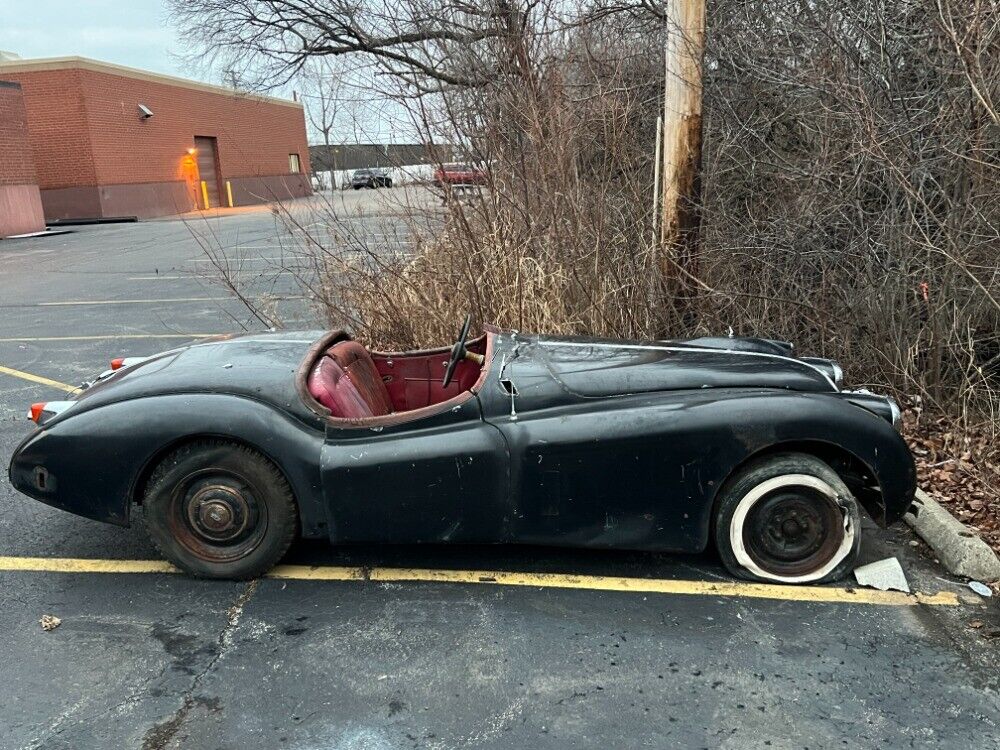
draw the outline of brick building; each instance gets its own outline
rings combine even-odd
[[[20,83],[27,115],[29,140],[46,219],[136,216],[141,218],[185,212],[197,208],[255,204],[310,194],[309,159],[303,110],[297,102],[242,93],[233,90],[76,57],[0,62],[0,79]],[[0,161],[0,184],[4,184],[7,167]]]
[[[0,80],[0,237],[44,230],[44,221],[36,171],[32,158],[29,140],[27,118],[20,84]]]

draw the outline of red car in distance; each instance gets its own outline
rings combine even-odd
[[[436,187],[475,185],[484,185],[487,181],[487,175],[485,171],[471,165],[462,163],[451,163],[442,165],[435,170],[434,177],[434,183]]]

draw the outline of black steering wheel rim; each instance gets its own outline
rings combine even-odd
[[[471,314],[467,314],[460,332],[459,337],[451,350],[444,376],[442,380],[442,387],[447,388],[452,381],[457,364],[465,358],[467,351],[465,346],[471,325]]]

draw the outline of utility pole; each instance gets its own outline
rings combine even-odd
[[[700,224],[700,182],[702,127],[702,71],[705,37],[705,0],[668,0],[666,7],[665,77],[660,179],[660,266],[666,278],[680,277],[681,285],[695,275]]]

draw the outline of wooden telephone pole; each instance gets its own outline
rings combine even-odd
[[[658,143],[658,170],[657,193],[654,199],[654,213],[659,209],[660,267],[666,278],[679,281],[682,285],[695,276],[700,224],[700,183],[702,124],[702,71],[705,37],[705,0],[668,0],[666,8],[665,82],[661,138]]]

